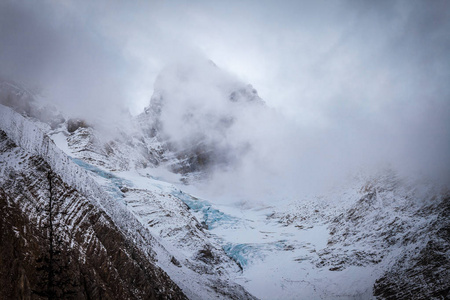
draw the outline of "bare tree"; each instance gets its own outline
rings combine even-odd
[[[75,253],[68,248],[66,243],[62,237],[63,227],[59,220],[65,213],[60,211],[61,203],[64,199],[58,197],[54,187],[54,183],[55,179],[51,171],[47,171],[48,193],[48,200],[44,207],[43,239],[47,241],[42,250],[42,255],[36,260],[37,264],[37,271],[41,273],[42,279],[41,283],[34,292],[38,295],[50,299],[56,299],[67,298],[68,296],[76,294],[76,278],[70,277],[70,269],[74,267],[73,261],[75,258]]]

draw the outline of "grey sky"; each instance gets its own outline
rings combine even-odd
[[[290,118],[302,131],[317,135],[317,139],[335,149],[334,156],[344,157],[341,164],[361,156],[366,160],[386,155],[407,167],[428,165],[432,174],[447,180],[450,176],[450,1],[163,1],[102,1],[48,0],[43,1],[1,1],[0,6],[0,75],[42,87],[47,96],[61,102],[71,111],[78,114],[105,113],[105,106],[113,114],[126,109],[137,115],[148,104],[156,77],[164,66],[175,61],[186,61],[198,56],[210,58],[221,68],[252,84],[269,106]]]
[[[365,93],[383,92],[385,81],[400,80],[400,86],[423,81],[424,77],[436,88],[448,74],[449,24],[449,4],[444,1],[328,1],[126,1],[47,1],[42,2],[28,1],[2,1],[2,65],[7,59],[17,67],[39,70],[49,69],[48,64],[56,58],[90,64],[105,63],[117,74],[117,80],[129,85],[135,97],[129,107],[136,113],[146,104],[156,76],[166,63],[199,52],[215,61],[219,66],[228,70],[255,86],[266,101],[291,110],[293,105],[306,113],[312,102],[329,101],[340,94],[354,93],[366,97]]]

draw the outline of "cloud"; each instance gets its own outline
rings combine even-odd
[[[445,119],[448,114],[444,106],[431,102],[421,103],[416,101],[410,106],[388,102],[391,107],[385,107],[375,114],[366,105],[343,102],[344,106],[329,107],[327,126],[314,126],[310,124],[300,124],[268,106],[231,102],[230,98],[231,92],[246,86],[235,77],[202,59],[192,59],[171,66],[163,71],[157,81],[155,97],[162,103],[161,119],[163,132],[180,149],[192,148],[196,151],[211,151],[213,160],[218,164],[210,172],[208,180],[200,184],[200,188],[211,198],[219,198],[223,201],[242,201],[270,204],[276,199],[319,193],[336,184],[341,184],[356,173],[375,174],[389,167],[400,175],[416,178],[426,178],[441,183],[448,183],[448,128]]]
[[[65,7],[54,2],[46,2],[40,3],[28,2],[2,1],[0,12],[0,37],[2,44],[0,51],[0,71],[4,77],[24,83],[29,86],[38,86],[45,96],[66,110],[69,115],[85,118],[91,120],[104,116],[116,116],[127,107],[124,104],[124,89],[122,85],[126,83],[121,77],[125,68],[122,57],[116,53],[117,49],[111,49],[107,39],[89,30],[89,20],[81,18],[78,14],[72,13]]]
[[[214,183],[254,192],[285,184],[287,190],[307,186],[309,182],[332,181],[348,171],[363,166],[368,169],[389,162],[404,173],[416,174],[421,172],[444,182],[450,182],[450,58],[450,12],[447,1],[374,1],[370,2],[350,1],[317,2],[305,1],[229,1],[223,2],[197,1],[95,1],[69,1],[3,1],[0,5],[0,71],[3,76],[43,86],[50,96],[72,113],[94,118],[101,114],[115,120],[124,107],[138,114],[149,102],[157,76],[165,66],[177,61],[194,61],[203,56],[211,59],[228,74],[223,81],[251,83],[266,102],[270,113],[244,114],[230,130],[224,142],[229,145],[240,145],[246,139],[251,141],[253,150],[248,152],[234,171],[215,173]],[[180,90],[172,90],[169,96],[213,115],[219,112],[234,113],[220,101],[226,88],[217,86],[218,76],[187,69],[187,76],[197,79]],[[213,126],[215,120],[199,119],[186,128],[179,124],[181,111],[175,103],[165,116],[169,133],[177,139]],[[221,139],[214,131],[206,131],[210,138]],[[169,87],[175,82],[169,77],[164,84]]]

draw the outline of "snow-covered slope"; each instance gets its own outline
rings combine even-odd
[[[99,175],[93,177],[86,169],[93,171],[85,162],[78,162],[83,168],[79,166],[56,146],[51,139],[30,121],[5,106],[0,106],[0,127],[7,137],[19,147],[31,155],[41,158],[55,174],[61,177],[62,181],[70,187],[80,192],[93,206],[107,214],[111,220],[128,238],[137,247],[149,255],[149,259],[155,257],[155,263],[167,273],[182,289],[187,296],[194,299],[199,298],[252,298],[249,294],[239,286],[232,283],[229,279],[228,271],[238,271],[237,266],[225,254],[223,250],[209,243],[206,236],[201,227],[190,214],[186,207],[181,205],[181,201],[172,196],[172,203],[164,204],[172,209],[164,211],[161,205],[163,199],[166,195],[157,194],[153,191],[131,189],[129,198],[125,201],[119,201],[113,191],[108,190],[109,182],[101,184],[103,179],[108,177],[107,173],[95,168]],[[189,234],[193,237],[200,236],[189,249],[189,253],[185,254],[172,244],[170,240],[164,239],[161,233],[150,231],[151,225],[146,217],[150,211],[155,209],[162,210],[161,222],[167,230],[176,232],[177,228],[181,228],[185,234]],[[9,156],[2,159],[2,178],[6,176],[9,169],[8,165],[17,158]],[[173,218],[164,220],[166,213],[174,214]],[[174,204],[179,206],[178,215],[173,211]],[[138,207],[139,200],[144,208]],[[167,245],[169,249],[165,248],[163,244]]]
[[[137,117],[126,116],[113,128],[106,130],[100,126],[67,117],[53,126],[38,116],[31,116],[13,105],[25,118],[3,105],[0,110],[0,129],[25,152],[42,158],[65,183],[86,197],[90,204],[108,215],[113,223],[141,250],[156,258],[155,262],[182,290],[190,299],[228,298],[243,299],[253,297],[247,291],[261,299],[445,299],[449,297],[450,286],[448,280],[450,267],[449,216],[450,193],[447,187],[411,178],[402,178],[390,170],[353,178],[341,186],[322,194],[281,199],[275,195],[271,205],[247,207],[233,204],[223,205],[185,190],[196,190],[180,184],[180,179],[185,182],[205,177],[211,167],[231,166],[244,157],[248,147],[243,139],[227,139],[230,130],[239,130],[240,120],[265,107],[254,89],[235,80],[209,62],[199,71],[191,68],[191,64],[170,67],[159,76],[149,108]],[[17,157],[13,155],[2,159],[14,161]],[[218,102],[209,107],[208,98]],[[3,176],[9,168],[2,168]]]
[[[448,294],[449,283],[445,279],[448,275],[450,261],[448,240],[442,239],[442,232],[448,232],[448,222],[439,221],[446,215],[448,220],[449,191],[431,184],[415,181],[403,181],[390,172],[362,183],[359,189],[353,189],[325,195],[320,199],[302,200],[290,205],[289,212],[277,213],[285,226],[311,230],[325,226],[325,244],[306,255],[297,259],[299,266],[308,271],[297,277],[302,279],[297,286],[308,285],[315,290],[307,297],[316,298],[368,298],[374,294],[382,298],[408,299],[415,298],[419,299],[428,298],[432,295],[437,299]],[[408,267],[420,273],[418,266],[409,265],[403,260],[421,260],[432,259],[433,255],[424,253],[430,242],[438,245],[441,256],[438,269],[431,260],[427,267],[433,276],[426,275],[406,277]],[[408,286],[410,290],[403,290],[398,285],[401,280],[404,287]]]
[[[183,292],[157,264],[164,249],[145,231],[136,227],[128,226],[111,218],[117,218],[117,214],[107,214],[100,203],[110,200],[107,196],[96,192],[95,186],[83,170],[68,161],[61,160],[62,166],[57,167],[54,160],[48,159],[54,155],[64,159],[63,153],[52,153],[51,139],[38,140],[42,133],[19,115],[0,105],[1,116],[0,135],[0,233],[1,237],[0,282],[0,298],[5,299],[27,298],[32,299],[62,298],[89,299],[110,299],[114,298],[131,299],[155,298],[168,299],[185,299]],[[55,171],[74,169],[64,177]],[[69,183],[63,179],[70,174],[75,175]],[[16,139],[16,129],[24,134],[20,139]],[[86,188],[81,191],[76,187],[81,184],[86,184]],[[123,214],[125,222],[128,215]]]

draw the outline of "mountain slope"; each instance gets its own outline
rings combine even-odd
[[[450,245],[448,241],[450,193],[447,189],[426,182],[399,179],[392,171],[367,179],[355,180],[355,188],[336,190],[317,198],[300,200],[278,210],[271,218],[278,219],[288,228],[298,228],[300,237],[304,232],[325,226],[326,232],[321,234],[325,239],[324,244],[307,253],[298,252],[291,262],[309,273],[297,276],[303,279],[296,287],[314,285],[314,293],[305,298],[335,298],[352,299],[359,296],[364,298],[373,297],[379,299],[448,299],[450,285],[447,279],[450,268]],[[297,248],[294,243],[289,251],[296,252]],[[296,279],[285,276],[287,281]],[[328,278],[325,283],[322,278]]]
[[[448,187],[433,184],[413,175],[401,179],[392,169],[358,176],[321,195],[296,195],[286,200],[275,194],[265,206],[220,205],[185,192],[192,187],[175,184],[207,180],[212,171],[223,167],[231,169],[246,159],[252,146],[246,140],[253,131],[235,135],[245,124],[255,126],[257,133],[259,122],[253,123],[252,115],[266,109],[252,87],[235,81],[209,63],[196,72],[188,65],[167,69],[160,77],[149,107],[138,117],[125,116],[112,129],[66,117],[52,122],[36,112],[40,106],[31,94],[9,85],[7,91],[18,97],[20,106],[4,100],[23,116],[0,105],[0,127],[2,138],[0,196],[5,240],[9,242],[1,247],[6,259],[1,262],[9,274],[2,273],[5,296],[22,294],[71,293],[83,298],[119,294],[125,298],[168,297],[175,295],[192,299],[255,299],[249,292],[263,299],[447,299],[450,291],[448,279],[450,267],[449,212],[450,197]],[[65,263],[42,268],[49,255],[49,238],[50,190],[55,190],[55,244]],[[38,272],[48,274],[54,269],[71,275],[58,278],[75,278],[63,290],[56,290],[53,284],[36,279]],[[138,273],[136,283],[123,278],[122,266],[132,274]],[[112,288],[108,286],[109,275],[121,283]],[[74,262],[80,262],[77,268],[84,271],[74,276]],[[201,106],[211,98],[217,104]],[[99,261],[107,261],[108,273]],[[141,286],[142,279],[153,283]],[[91,275],[83,266],[95,270]],[[83,282],[87,277],[92,286]],[[224,187],[231,190],[236,187],[229,185]],[[82,257],[88,253],[92,260]]]
[[[219,265],[223,262],[226,269],[238,268],[225,254],[222,249],[212,246],[198,224],[185,207],[181,207],[181,213],[186,215],[185,222],[192,224],[186,232],[193,231],[194,236],[200,236],[197,242],[192,243],[201,256],[195,257],[187,256],[189,260],[181,260],[179,256],[184,251],[177,251],[168,243],[153,235],[148,224],[136,210],[129,210],[126,203],[120,201],[98,182],[97,178],[78,166],[55,145],[52,140],[30,121],[24,118],[8,108],[0,106],[0,127],[3,131],[4,142],[10,146],[5,146],[1,161],[2,189],[9,195],[22,194],[22,187],[33,187],[33,197],[25,197],[25,205],[17,208],[20,213],[35,218],[27,221],[34,224],[42,224],[36,207],[44,207],[45,199],[53,199],[48,194],[50,181],[54,191],[57,187],[61,195],[57,194],[59,203],[53,217],[62,217],[53,221],[69,231],[80,232],[82,240],[76,240],[72,235],[60,234],[61,245],[81,254],[79,259],[70,256],[63,261],[69,265],[85,260],[83,253],[98,252],[97,248],[91,249],[92,243],[105,250],[103,260],[110,261],[109,265],[129,263],[122,252],[128,253],[135,262],[131,262],[132,266],[148,269],[160,279],[160,285],[144,284],[140,287],[138,282],[146,282],[150,277],[145,271],[142,276],[133,274],[141,272],[140,269],[128,269],[136,281],[129,282],[116,275],[123,287],[134,291],[139,294],[125,297],[150,297],[152,292],[158,297],[168,297],[172,294],[182,297],[184,292],[191,299],[218,297],[226,299],[231,298],[249,299],[253,297],[225,276],[218,275],[229,272]],[[25,182],[20,185],[14,181],[10,182],[8,178],[15,177],[14,168],[25,177],[28,172],[31,179],[41,184],[35,186],[29,182]],[[38,159],[45,166],[37,179],[32,176],[33,169],[29,165],[29,157]],[[147,200],[150,192],[135,190],[134,193],[141,193],[140,201]],[[79,205],[72,198],[72,192],[83,199]],[[108,281],[102,283],[93,277],[94,285],[109,285]],[[73,220],[93,220],[92,224],[78,223]],[[98,223],[96,218],[88,215],[98,213],[103,216]],[[6,198],[7,205],[12,202],[21,198]],[[99,228],[89,229],[97,223],[104,225]],[[109,270],[105,276],[114,276],[114,271]],[[84,236],[91,229],[93,238]],[[173,253],[168,252],[161,242],[168,246]],[[35,231],[43,231],[46,227],[38,227]],[[126,268],[116,267],[121,272],[125,272]],[[182,293],[172,280],[183,289]],[[175,218],[167,221],[168,225],[173,222]],[[119,237],[112,236],[118,230]],[[19,248],[14,251],[27,252]],[[46,176],[50,176],[48,180],[42,180]],[[170,283],[165,286],[165,279]],[[166,271],[171,278],[165,276]],[[80,275],[80,279],[88,277]],[[174,255],[181,261],[175,260]],[[124,244],[127,248],[120,248]]]
[[[118,299],[185,299],[183,293],[155,263],[154,253],[145,253],[140,249],[116,226],[105,212],[90,203],[88,199],[61,178],[42,157],[30,153],[19,147],[2,131],[0,132],[1,168],[2,179],[0,189],[2,254],[0,264],[2,282],[0,292],[1,298],[9,299],[18,298],[62,298],[71,297],[75,299]]]

